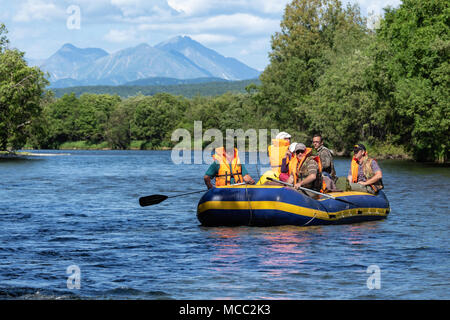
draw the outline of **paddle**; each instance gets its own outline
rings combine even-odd
[[[206,190],[202,189],[202,190],[195,191],[187,193],[180,194],[172,196],[162,195],[156,194],[148,196],[140,197],[139,200],[139,205],[143,207],[157,204],[162,202],[169,198],[173,198],[188,195],[203,192],[209,191],[207,190]],[[244,181],[243,183],[233,184],[232,186],[242,185],[246,183]]]
[[[139,200],[139,205],[143,207],[157,204],[169,198],[171,198],[193,194],[208,191],[203,189],[204,190],[200,190],[188,193],[181,194],[173,196],[162,195],[156,194],[148,196],[140,197]]]
[[[357,205],[349,201],[335,197],[319,192],[307,188],[301,187],[296,188],[298,189],[310,192],[314,194],[315,194],[339,201],[354,205],[356,206]],[[272,177],[267,177],[268,180],[276,182],[287,186],[294,187],[294,185],[289,183],[284,182],[276,179],[270,178]]]

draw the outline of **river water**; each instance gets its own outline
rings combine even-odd
[[[0,299],[309,299],[450,299],[449,202],[450,169],[446,167],[391,160],[380,161],[386,193],[391,205],[391,212],[387,220],[347,225],[311,227],[236,227],[209,228],[200,226],[196,216],[196,209],[201,193],[166,200],[158,205],[141,208],[138,203],[138,197],[153,194],[173,195],[204,189],[203,175],[208,165],[174,165],[169,151],[33,151],[52,155],[19,160],[0,160]],[[350,159],[338,158],[335,162],[338,175],[347,175]],[[257,177],[259,167],[248,164],[247,168],[253,177]]]

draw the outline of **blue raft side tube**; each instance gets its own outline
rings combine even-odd
[[[357,210],[358,214],[341,214],[351,209],[368,208],[389,212],[389,204],[383,192],[379,192],[377,196],[367,194],[349,195],[345,193],[333,195],[353,203],[351,204],[331,199],[319,200],[311,198],[306,195],[285,187],[268,187],[264,186],[256,187],[237,187],[214,188],[205,193],[199,201],[197,213],[198,220],[205,226],[236,226],[240,225],[263,226],[292,225],[302,226],[307,225],[319,225],[348,223],[364,221],[378,220],[386,217],[386,215],[361,215],[362,211]],[[292,205],[298,210],[308,211],[309,215],[291,212]]]

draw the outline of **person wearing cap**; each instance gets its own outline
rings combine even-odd
[[[384,188],[382,180],[382,172],[375,159],[369,158],[367,153],[366,148],[363,144],[356,144],[354,147],[354,155],[351,163],[351,167],[348,173],[348,181],[349,181],[351,190],[356,191],[368,192],[374,194],[380,190]]]
[[[204,176],[204,181],[208,189],[214,188],[213,187],[211,180],[215,178],[215,183],[216,187],[221,186],[225,186],[244,182],[248,184],[255,184],[255,182],[248,173],[246,167],[241,163],[238,154],[238,150],[232,146],[231,146],[226,148],[222,147],[215,149],[215,153],[213,156],[214,161],[207,170]]]
[[[296,156],[297,162],[295,170],[291,174],[288,183],[294,184],[294,188],[302,187],[310,189],[317,191],[324,191],[323,179],[321,171],[320,158],[317,156],[312,156],[312,149],[307,147],[302,143],[297,143],[295,146],[294,152]]]
[[[333,156],[333,152],[327,148],[322,144],[324,144],[322,136],[319,134],[314,134],[312,142],[314,147],[321,160],[323,173],[324,176],[328,176],[330,178],[334,181],[336,180],[336,172],[334,166]]]

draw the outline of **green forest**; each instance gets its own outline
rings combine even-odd
[[[173,95],[180,95],[189,98],[199,95],[204,96],[214,96],[221,95],[228,92],[237,93],[246,93],[246,87],[252,84],[260,84],[259,79],[250,79],[252,80],[230,81],[215,81],[200,83],[168,85],[129,85],[107,86],[81,86],[62,88],[52,88],[55,97],[59,98],[66,94],[74,93],[78,97],[85,93],[118,95],[123,98],[139,95],[154,95],[158,93],[169,93]]]
[[[271,36],[270,62],[261,75],[259,83],[248,83],[245,92],[231,92],[216,94],[179,95],[172,93],[152,93],[146,96],[142,91],[126,98],[113,91],[106,93],[65,93],[57,98],[49,88],[47,77],[40,69],[26,65],[23,52],[8,47],[7,27],[0,23],[0,150],[18,150],[24,147],[46,149],[71,148],[152,149],[171,148],[175,143],[170,140],[172,132],[179,127],[193,132],[194,121],[202,121],[203,131],[216,127],[225,133],[225,129],[277,129],[289,132],[294,140],[310,145],[313,134],[322,133],[327,146],[347,156],[355,143],[360,142],[370,146],[369,150],[382,156],[411,157],[418,161],[449,162],[450,109],[449,104],[449,47],[449,2],[445,0],[404,0],[398,8],[386,8],[383,16],[371,30],[357,5],[344,4],[337,0],[294,0],[286,6],[279,31]]]

